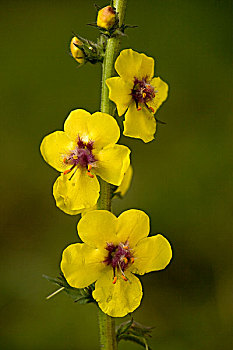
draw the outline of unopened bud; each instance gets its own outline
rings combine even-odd
[[[71,53],[74,59],[79,63],[84,63],[84,56],[85,58],[84,52],[76,45],[82,46],[83,44],[77,37],[73,37],[71,41],[70,46]]]
[[[97,26],[108,30],[109,29],[115,24],[116,17],[116,13],[113,7],[109,6],[107,6],[99,10],[97,17]]]

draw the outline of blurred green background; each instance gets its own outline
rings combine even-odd
[[[146,211],[151,217],[151,232],[164,234],[172,243],[174,251],[173,261],[166,270],[143,276],[144,298],[140,308],[134,314],[135,320],[154,327],[151,347],[157,350],[200,350],[231,349],[230,334],[231,309],[230,305],[231,287],[231,203],[230,168],[231,134],[231,1],[225,0],[134,0],[128,0],[126,23],[139,25],[137,29],[128,30],[121,47],[131,48],[156,58],[156,74],[169,83],[170,89],[169,98],[156,116],[168,124],[158,126],[155,142],[145,145],[142,141],[126,138],[120,140],[132,149],[132,162],[135,172],[131,188],[123,201],[115,200],[114,209],[116,214],[130,208],[138,208]],[[78,305],[62,293],[48,302],[44,298],[57,288],[42,278],[42,274],[58,276],[61,251],[69,244],[77,241],[76,226],[78,218],[66,215],[56,208],[51,193],[52,185],[58,174],[43,161],[39,153],[39,145],[44,135],[61,128],[66,117],[72,109],[83,108],[93,112],[99,110],[101,69],[99,65],[87,65],[80,69],[69,55],[69,43],[73,31],[94,40],[98,34],[97,29],[85,25],[95,20],[93,1],[69,1],[61,0],[33,1],[1,1],[0,27],[1,43],[1,177],[1,275],[0,301],[1,309],[1,331],[0,346],[2,350],[66,350],[98,349],[97,309],[94,305]],[[122,343],[118,349],[140,349],[137,345]],[[108,5],[108,1],[96,0],[99,6]]]

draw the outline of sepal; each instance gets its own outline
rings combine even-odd
[[[136,343],[142,346],[147,350],[151,350],[151,349],[148,344],[147,339],[147,338],[151,337],[151,332],[153,328],[154,327],[148,327],[136,322],[131,318],[132,319],[119,325],[116,330],[116,337],[118,344],[121,340],[130,341]]]
[[[88,62],[92,63],[90,64],[95,64],[99,62],[103,62],[104,55],[105,53],[106,44],[106,40],[107,39],[102,36],[98,38],[96,43],[87,39],[82,37],[79,35],[73,33],[74,37],[71,42],[79,51],[80,52],[81,51],[83,55],[82,60],[82,62],[79,58],[79,63],[84,64]],[[77,60],[74,56],[74,55],[71,49],[71,55]],[[78,39],[75,43],[74,38]]]
[[[92,296],[92,293],[94,289],[94,283],[89,286],[85,288],[75,288],[70,286],[67,282],[63,274],[62,273],[59,277],[55,278],[49,276],[43,275],[44,278],[60,287],[59,290],[56,291],[47,297],[47,299],[49,299],[53,296],[55,296],[58,292],[62,291],[66,292],[68,296],[72,298],[74,302],[76,302],[80,304],[85,304],[93,302],[96,303]]]
[[[87,25],[95,27],[99,29],[100,33],[104,36],[108,38],[120,36],[126,36],[126,34],[124,33],[126,29],[131,28],[135,28],[139,26],[135,25],[129,25],[122,23],[124,24],[119,25],[119,15],[117,11],[116,13],[116,9],[113,5],[113,0],[111,3],[110,1],[110,6],[104,6],[106,7],[102,8],[99,6],[95,5],[97,13],[97,17],[96,22],[92,23],[88,23]]]

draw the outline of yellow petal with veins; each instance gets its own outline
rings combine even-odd
[[[67,281],[71,287],[78,288],[84,288],[88,286],[94,282],[101,277],[101,274],[105,266],[103,263],[103,255],[98,249],[94,249],[84,244],[76,243],[78,244],[73,244],[67,247],[63,252],[61,263],[61,269]]]
[[[40,148],[41,153],[46,162],[57,170],[61,172],[65,171],[69,166],[68,166],[63,162],[64,158],[75,146],[74,142],[62,131],[57,131],[53,133],[46,136],[42,141]]]
[[[118,140],[120,136],[120,129],[116,121],[111,115],[105,113],[99,112],[97,112],[93,114],[88,122],[88,137],[92,140],[94,141],[94,148],[100,149],[111,144],[115,144]]]
[[[130,149],[126,146],[116,144],[118,145],[110,146],[106,147],[98,153],[98,165],[95,169],[95,173],[101,177],[105,181],[117,186],[119,186],[121,183],[130,163]]]
[[[140,210],[132,209],[124,212],[118,217],[117,222],[117,236],[119,240],[119,242],[124,242],[122,243],[128,242],[130,248],[133,248],[139,241],[148,236],[150,228],[150,221],[148,215],[144,212]]]
[[[162,80],[158,77],[157,78],[153,78],[151,82],[149,83],[154,87],[155,93],[155,97],[150,101],[148,101],[148,106],[152,107],[154,110],[154,114],[161,105],[167,98],[168,94],[168,85]]]
[[[146,143],[151,141],[154,139],[154,135],[156,130],[156,123],[155,119],[153,115],[146,107],[142,107],[142,109],[138,111],[136,107],[135,103],[132,103],[129,108],[127,112],[126,112],[124,124],[124,130],[123,134],[130,137],[143,139],[142,140]]]
[[[78,224],[78,233],[83,242],[95,248],[105,249],[108,243],[112,243],[116,244],[118,241],[116,234],[116,224],[117,218],[110,212],[106,210],[95,210],[86,213],[80,220]],[[107,256],[107,250],[106,253]]]
[[[82,138],[86,138],[88,135],[88,122],[91,117],[90,113],[82,109],[76,109],[71,112],[67,118],[64,124],[64,130],[67,135],[74,141],[76,141],[78,137],[78,135]]]
[[[79,167],[73,176],[74,169],[71,173],[64,175],[63,173],[55,182],[53,188],[53,193],[57,206],[66,213],[71,215],[75,215],[82,212],[84,209],[93,207],[97,202],[99,195],[100,188],[99,183],[96,177],[92,178],[88,177],[85,169],[79,169]]]
[[[138,243],[134,248],[134,259],[135,257],[134,263],[131,267],[131,272],[142,275],[149,272],[154,271],[161,270],[165,268],[169,263],[172,257],[172,250],[170,244],[166,238],[159,234],[158,235],[151,237],[146,238],[138,242]]]
[[[115,284],[113,284],[113,271],[110,267],[107,271],[105,270],[98,279],[95,285],[95,289],[93,293],[93,298],[97,301],[99,306],[103,312],[110,316],[115,317],[123,317],[132,312],[139,306],[142,298],[142,288],[141,283],[138,278],[129,272],[125,274],[129,281],[123,280],[120,275],[118,276]]]
[[[133,175],[133,170],[132,165],[129,165],[128,169],[125,174],[121,183],[117,189],[115,190],[114,195],[119,195],[117,196],[123,197],[125,195],[129,188],[130,187]]]
[[[141,80],[144,78],[151,80],[154,74],[154,59],[145,55],[146,54],[136,52],[131,49],[125,49],[127,50],[122,50],[115,63],[115,68],[118,74],[126,81],[130,83],[134,83],[134,78]]]
[[[129,105],[132,101],[131,91],[133,87],[133,82],[129,83],[122,78],[120,77],[113,77],[106,80],[106,85],[108,86],[109,90],[109,99],[113,101],[116,105],[119,117],[120,116],[122,116],[125,112]]]

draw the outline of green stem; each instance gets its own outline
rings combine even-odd
[[[113,115],[112,105],[109,99],[109,94],[107,86],[105,82],[108,78],[112,77],[113,73],[113,68],[116,57],[119,51],[120,43],[120,37],[116,36],[108,39],[102,70],[102,78],[101,101],[101,112]],[[116,350],[117,346],[115,330],[115,320],[111,317],[99,310],[99,319],[100,341],[100,346],[101,350]],[[111,185],[103,180],[99,178],[100,184],[100,195],[97,206],[98,206],[98,209],[107,210],[111,211]],[[125,14],[127,0],[114,0],[114,6],[119,17],[119,26],[123,25]]]
[[[112,77],[113,73],[113,68],[116,57],[119,51],[120,43],[120,36],[116,36],[108,39],[104,60],[102,68],[102,77],[101,100],[101,112],[107,113],[112,115],[113,114],[111,101],[109,99],[109,93],[108,88],[105,82],[108,78]],[[98,206],[98,209],[102,209],[111,211],[111,188],[110,184],[106,183],[104,180],[100,179],[100,195],[97,206]],[[127,0],[114,0],[114,6],[119,17],[119,26],[123,25],[125,14]]]
[[[104,313],[99,309],[99,322],[100,340],[100,349],[107,350],[116,350],[117,348],[116,336],[115,329],[115,319],[109,316]]]

